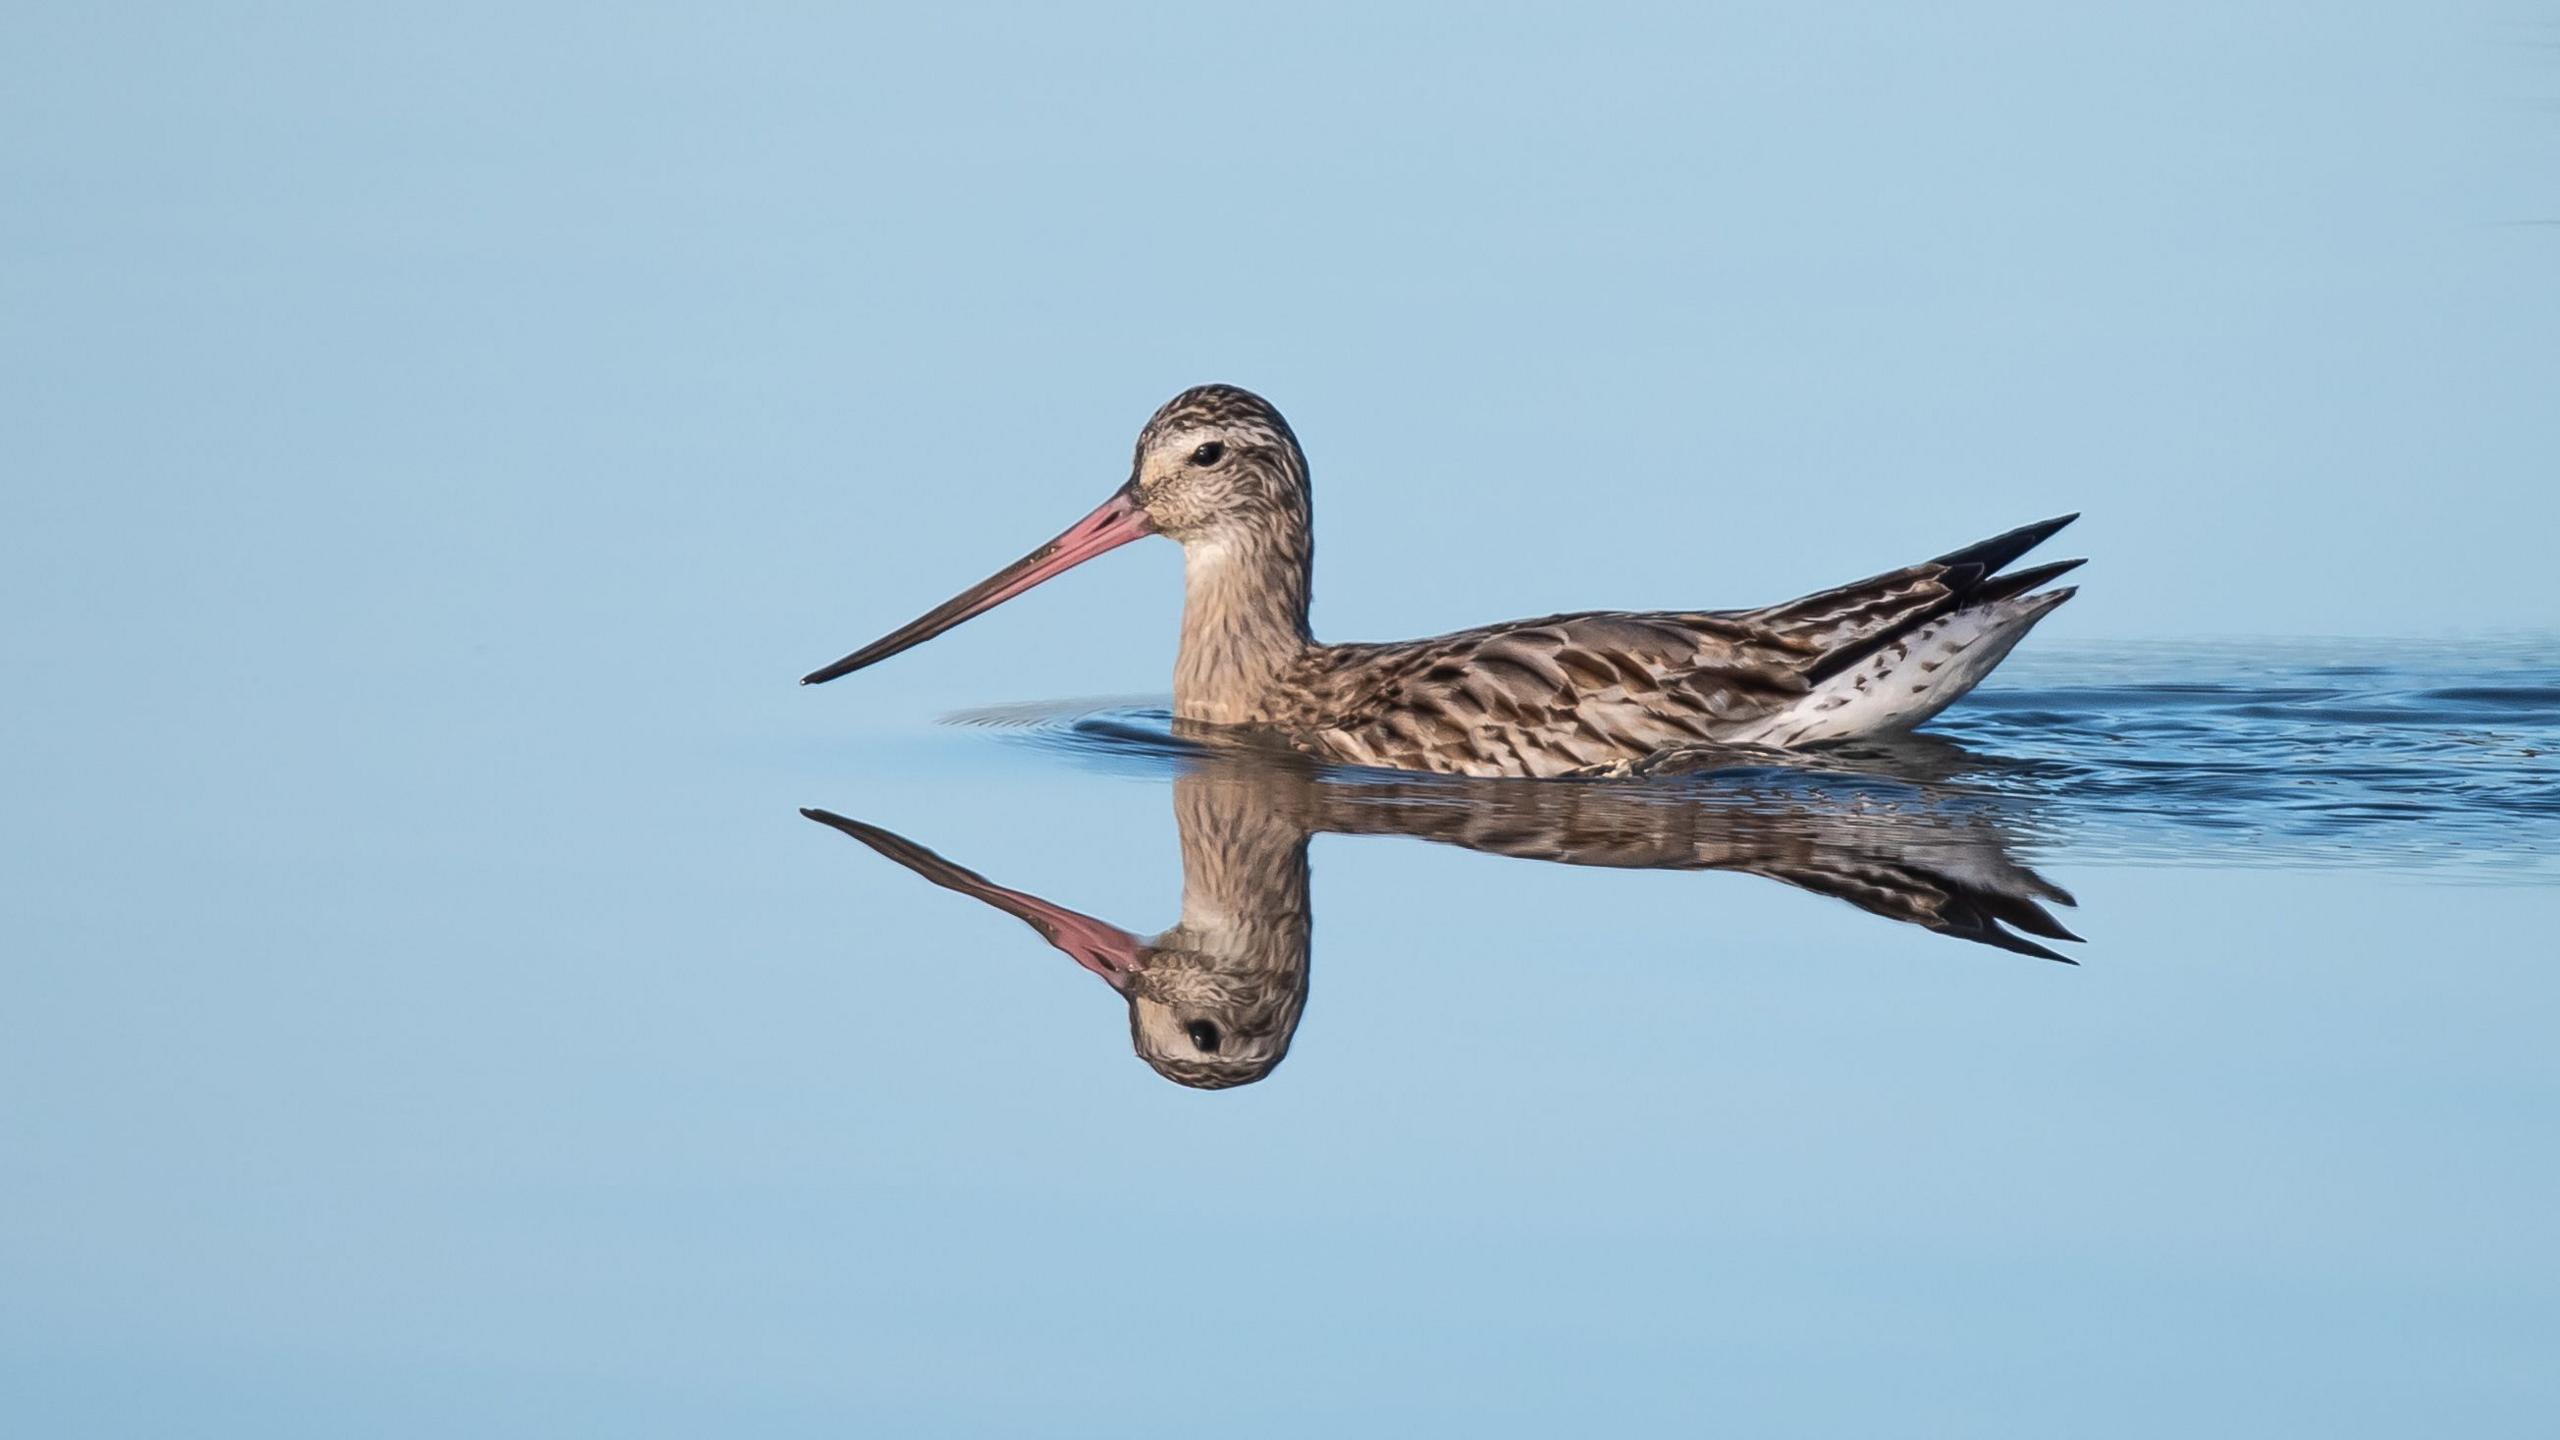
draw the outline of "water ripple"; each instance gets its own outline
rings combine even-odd
[[[2018,658],[1986,687],[1918,736],[1804,755],[1709,750],[1662,758],[1639,783],[1714,788],[1775,784],[1910,786],[2000,803],[2062,860],[2227,866],[2347,866],[2437,873],[2439,877],[2542,882],[2560,877],[2560,639],[2514,639],[2460,644],[2336,642],[2192,646],[2161,644]],[[1155,772],[1200,749],[1174,735],[1162,701],[1022,706],[956,718],[1117,769]]]

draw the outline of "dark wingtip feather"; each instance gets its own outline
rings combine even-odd
[[[2034,548],[2080,517],[2078,511],[2058,517],[2027,525],[1935,558],[1931,563],[1951,567],[1970,564],[1981,566],[1985,574],[1994,573]]]
[[[1987,603],[2025,594],[2085,564],[2085,558],[2074,558],[2001,575],[1974,591],[1969,598],[1975,603]]]

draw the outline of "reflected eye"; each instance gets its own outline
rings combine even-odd
[[[1204,1053],[1215,1054],[1219,1048],[1221,1036],[1216,1024],[1201,1020],[1194,1020],[1185,1025],[1186,1033],[1196,1048]]]
[[[1213,466],[1223,459],[1226,453],[1226,447],[1223,442],[1211,441],[1202,444],[1193,451],[1189,458],[1189,464],[1198,467]]]

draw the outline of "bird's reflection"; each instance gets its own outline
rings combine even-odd
[[[1257,756],[1192,758],[1171,786],[1185,872],[1180,922],[1151,938],[992,881],[892,832],[821,809],[801,813],[848,834],[928,880],[1017,916],[1124,997],[1135,1051],[1164,1077],[1192,1088],[1222,1088],[1260,1081],[1286,1056],[1307,997],[1310,939],[1308,840],[1318,833],[1409,836],[1507,856],[1612,868],[1733,871],[1763,876],[1842,900],[1884,918],[2028,956],[2073,963],[2033,939],[2078,940],[2045,907],[2073,899],[2013,857],[2011,829],[1997,813],[1929,782],[1931,755],[1903,756],[1896,776],[1861,775],[1836,758],[1815,767],[1726,767],[1713,758],[1647,766],[1644,778],[1461,781],[1320,768]]]

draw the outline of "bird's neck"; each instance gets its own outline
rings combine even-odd
[[[1186,598],[1174,679],[1174,710],[1180,720],[1228,725],[1247,724],[1271,718],[1269,705],[1281,675],[1314,644],[1307,621],[1312,547],[1305,523],[1293,522],[1192,541],[1185,546]]]
[[[1184,870],[1181,929],[1203,950],[1237,957],[1262,966],[1303,964],[1309,923],[1308,831],[1300,790],[1242,769],[1188,773],[1176,780],[1173,797]]]

